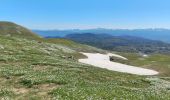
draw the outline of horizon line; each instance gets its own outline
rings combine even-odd
[[[73,30],[96,30],[94,29],[98,30],[96,29],[101,30],[103,29],[104,30],[170,30],[170,28],[84,28],[86,29],[78,28],[72,28],[68,29],[70,28],[66,29],[56,29],[58,28],[54,29],[33,29],[33,28],[30,30],[35,30],[48,31],[56,31],[54,30],[58,31],[56,30],[60,31]]]

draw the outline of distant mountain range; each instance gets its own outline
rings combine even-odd
[[[170,43],[170,30],[168,29],[136,29],[132,30],[126,29],[107,29],[99,28],[97,29],[93,29],[81,30],[77,29],[71,30],[45,30],[47,31],[39,30],[32,30],[36,33],[44,37],[63,37],[69,34],[75,34],[86,33],[103,34],[109,34],[113,36],[132,36],[144,38],[153,40],[157,40],[161,41],[168,42]]]
[[[70,34],[65,36],[65,38],[72,40],[76,42],[93,46],[107,50],[123,52],[130,52],[143,53],[147,54],[156,53],[170,53],[170,44],[159,41],[146,39],[138,37],[130,36],[114,36],[107,34],[96,34],[88,33],[84,33],[82,34]]]

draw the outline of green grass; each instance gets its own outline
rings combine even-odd
[[[62,45],[67,46],[70,48],[79,52],[93,52],[104,53],[107,51],[100,49],[96,48],[88,45],[80,44],[70,40],[65,39],[61,39],[57,38],[59,39],[51,38],[49,39],[45,39],[44,41],[49,43],[53,43]]]
[[[169,87],[170,89],[170,84],[168,80],[169,75],[165,77],[163,76],[140,76],[123,73],[116,72],[98,68],[84,64],[78,63],[77,59],[84,56],[78,53],[81,50],[88,51],[93,50],[99,52],[103,51],[92,47],[88,48],[86,46],[82,45],[78,47],[79,49],[74,49],[78,44],[70,46],[71,44],[67,45],[60,42],[50,42],[44,41],[40,42],[35,40],[30,40],[13,37],[5,36],[0,36],[0,99],[17,99],[21,100],[25,99],[42,100],[54,99],[65,100],[82,100],[86,99],[95,100],[103,100],[107,99],[114,100],[112,99],[119,100],[169,100],[170,94]],[[163,63],[165,62],[168,63],[167,57],[158,60]],[[150,61],[156,58],[156,56],[152,58],[146,58]],[[71,55],[76,59],[68,59]],[[133,64],[137,63],[139,62],[134,60]],[[136,58],[135,54],[132,61]],[[144,62],[147,63],[147,60]]]
[[[28,29],[26,28],[11,22],[1,21],[0,22],[0,35],[6,35],[4,36],[14,37],[15,36],[16,37],[30,39],[30,40],[34,39],[38,40],[42,40],[43,39],[39,36],[35,34]]]
[[[169,54],[165,55],[166,54],[152,54],[147,57],[143,57],[138,54],[134,53],[118,53],[128,58],[130,60],[126,61],[123,61],[124,62],[127,64],[141,67],[152,69],[156,70],[161,73],[158,75],[160,76],[166,76],[170,77],[170,56]],[[121,61],[119,61],[117,62],[123,62]]]

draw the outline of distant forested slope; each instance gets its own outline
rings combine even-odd
[[[125,52],[140,52],[148,54],[151,53],[170,53],[170,44],[159,41],[151,40],[137,37],[131,36],[114,36],[106,34],[99,34],[86,33],[82,34],[70,34],[65,37],[65,38],[81,43],[86,44],[100,48],[108,50],[111,50]]]

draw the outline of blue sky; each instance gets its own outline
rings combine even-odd
[[[96,28],[111,28],[115,29],[120,28],[127,28],[131,29],[140,28],[166,28],[170,29],[170,0],[0,0],[0,20],[11,21],[25,26],[31,29],[73,29],[77,28],[81,29]]]

